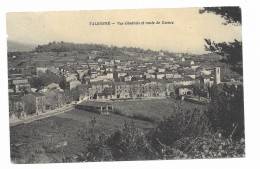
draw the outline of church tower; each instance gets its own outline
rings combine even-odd
[[[219,67],[215,67],[214,71],[215,75],[214,84],[217,85],[221,82],[220,75],[220,68]]]

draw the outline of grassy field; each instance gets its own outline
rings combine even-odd
[[[146,100],[123,101],[112,102],[111,104],[115,107],[114,108],[118,109],[124,114],[130,116],[136,113],[141,114],[145,116],[154,117],[160,119],[161,119],[166,116],[169,116],[173,111],[173,107],[178,105],[184,108],[197,108],[201,110],[205,110],[208,107],[204,105],[200,105],[184,101],[177,100],[172,98],[168,98],[166,99]]]
[[[12,161],[19,163],[28,163],[61,162],[60,160],[65,156],[70,157],[78,153],[83,151],[84,146],[82,141],[77,134],[79,130],[85,127],[90,127],[86,124],[95,117],[97,122],[96,127],[98,133],[102,133],[109,134],[118,129],[122,129],[125,121],[134,121],[136,127],[146,132],[153,128],[154,124],[138,120],[135,120],[112,114],[108,115],[100,115],[80,110],[74,109],[65,113],[50,117],[40,120],[25,124],[18,125],[10,128],[11,149]],[[59,143],[63,143],[66,142],[66,146],[58,147]]]
[[[84,151],[84,144],[81,139],[77,134],[81,129],[90,127],[88,124],[94,117],[97,122],[95,128],[98,133],[103,133],[108,135],[119,129],[122,129],[125,121],[129,122],[134,121],[136,127],[145,132],[148,132],[155,127],[155,123],[148,122],[125,117],[121,115],[112,114],[108,115],[101,115],[81,110],[74,109],[67,112],[43,119],[31,122],[31,123],[17,125],[10,128],[11,150],[12,161],[16,163],[34,163],[57,162],[62,162],[62,158],[66,157],[70,157],[83,151]],[[174,106],[179,105],[183,107],[205,109],[207,106],[198,105],[191,103],[178,101],[174,99],[160,99],[156,100],[150,100],[114,102],[112,104],[116,107],[121,109],[123,113],[129,116],[135,113],[139,113],[145,116],[161,118],[170,115]],[[63,146],[58,146],[63,143],[67,144]]]

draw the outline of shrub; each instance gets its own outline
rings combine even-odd
[[[187,154],[187,158],[191,158],[195,159],[200,158],[225,158],[244,157],[245,155],[245,144],[244,139],[238,140],[233,140],[229,138],[227,138],[219,137],[218,134],[209,134],[211,135],[200,137],[196,137],[195,139],[185,138],[181,139],[182,143],[186,148],[182,151]]]
[[[105,134],[96,134],[98,133],[96,127],[96,120],[94,117],[89,123],[89,125],[85,128],[81,130],[78,134],[82,140],[86,145],[87,146],[83,148],[83,155],[77,160],[80,161],[108,161],[112,160],[112,155],[111,157],[110,149],[106,146],[105,141],[107,137]]]
[[[204,134],[210,131],[208,120],[204,113],[197,109],[196,108],[192,110],[180,108],[181,107],[175,107],[171,116],[167,117],[165,117],[163,121],[161,121],[158,125],[150,134],[150,139],[152,143],[152,147],[157,151],[160,152],[162,147],[160,144],[165,144],[163,145],[169,146],[173,145],[179,140],[185,137],[189,137],[190,138],[199,136]]]
[[[142,114],[138,113],[134,113],[131,117],[132,118],[139,120],[145,121],[153,123],[157,121],[158,120],[154,117],[146,116]]]
[[[117,131],[107,138],[106,143],[109,148],[110,148],[113,158],[113,160],[146,160],[153,159],[155,154],[152,151],[150,145],[145,137],[144,133],[139,130],[135,127],[133,122],[131,123],[125,123],[124,127],[121,131]]]
[[[11,145],[11,159],[13,163],[17,163],[21,164],[28,163],[42,163],[51,162],[51,160],[46,154],[44,149],[39,143],[33,142],[29,144],[24,144],[19,146],[13,145]]]
[[[125,116],[120,109],[114,108],[112,113],[117,115],[124,116]]]
[[[135,128],[134,123],[125,123],[124,128],[121,130],[115,131],[112,135],[108,136],[104,134],[97,134],[95,127],[96,120],[94,118],[90,123],[90,127],[84,132],[80,131],[78,134],[86,144],[83,152],[83,156],[81,155],[78,161],[106,161],[115,160],[119,161],[124,160],[141,160],[154,159],[155,154],[152,151],[150,145],[145,137],[144,133],[139,130]]]
[[[160,120],[156,119],[158,118],[151,116],[153,117],[142,115],[144,114],[138,113],[134,113],[131,115],[127,115],[123,113],[122,112],[120,109],[114,109],[112,113],[117,115],[124,116],[126,117],[135,119],[149,122],[154,123]]]

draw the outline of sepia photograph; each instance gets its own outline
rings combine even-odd
[[[8,12],[6,16],[8,79],[8,90],[10,142],[10,161],[14,164],[97,162],[120,161],[213,159],[245,158],[245,133],[242,34],[242,12],[240,6],[220,6],[211,7],[132,9],[56,11],[24,12]]]

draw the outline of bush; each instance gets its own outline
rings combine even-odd
[[[227,138],[219,137],[218,134],[211,134],[206,136],[193,138],[194,139],[188,138],[183,138],[180,140],[180,144],[182,148],[178,148],[180,149],[186,154],[187,158],[197,159],[200,158],[225,158],[244,157],[245,155],[245,144],[244,139],[238,140],[233,140],[229,138]],[[177,145],[174,147],[178,147]]]
[[[118,109],[114,108],[112,113],[117,115],[124,116],[125,116],[120,109]]]
[[[162,147],[161,144],[163,144],[167,146],[171,146],[172,145],[182,138],[186,137],[193,138],[191,137],[196,137],[204,134],[210,131],[208,120],[204,113],[197,109],[196,108],[192,110],[180,108],[181,107],[175,107],[171,116],[167,117],[165,117],[163,121],[161,121],[155,129],[151,132],[149,137],[150,137],[152,143],[152,147],[157,151],[160,152]]]
[[[90,127],[79,132],[78,134],[86,145],[83,152],[84,155],[79,158],[78,157],[78,161],[106,161],[115,160],[119,161],[124,160],[141,160],[154,159],[154,154],[151,149],[150,145],[145,137],[144,133],[135,128],[134,123],[125,123],[124,128],[121,130],[115,131],[112,135],[108,136],[104,134],[96,134],[98,133],[95,127],[96,119],[95,121],[95,117],[90,123]]]
[[[94,117],[89,123],[89,125],[84,128],[80,131],[77,133],[85,144],[87,146],[83,148],[83,155],[78,158],[78,161],[108,161],[112,160],[110,149],[106,146],[105,141],[107,138],[108,137],[104,134],[96,134],[98,133],[96,127],[96,120]]]
[[[144,133],[139,130],[135,128],[133,121],[132,123],[125,123],[124,127],[121,131],[117,131],[107,138],[106,143],[107,145],[110,149],[112,154],[113,160],[146,160],[153,159],[155,155],[151,149],[150,145],[145,137]]]
[[[38,143],[34,142],[32,143],[28,144],[30,145],[24,144],[19,146],[13,145],[11,145],[11,159],[13,163],[25,164],[26,163],[41,163],[52,162],[52,161],[46,154],[44,148]]]
[[[131,117],[132,118],[139,120],[145,121],[153,123],[154,123],[158,120],[154,117],[146,116],[142,114],[138,113],[134,113]]]
[[[155,117],[146,116],[140,113],[134,113],[131,115],[127,115],[123,113],[122,112],[120,109],[114,109],[112,113],[117,115],[124,116],[126,117],[135,119],[149,122],[154,123],[158,121],[160,121]]]
[[[235,140],[223,138],[218,136],[218,134],[208,134],[210,135],[206,135],[197,137],[190,138],[192,137],[183,137],[171,146],[167,146],[163,144],[161,144],[162,148],[160,154],[159,159],[189,159],[212,158],[229,158],[244,157],[245,155],[245,144],[244,139],[239,140]]]

